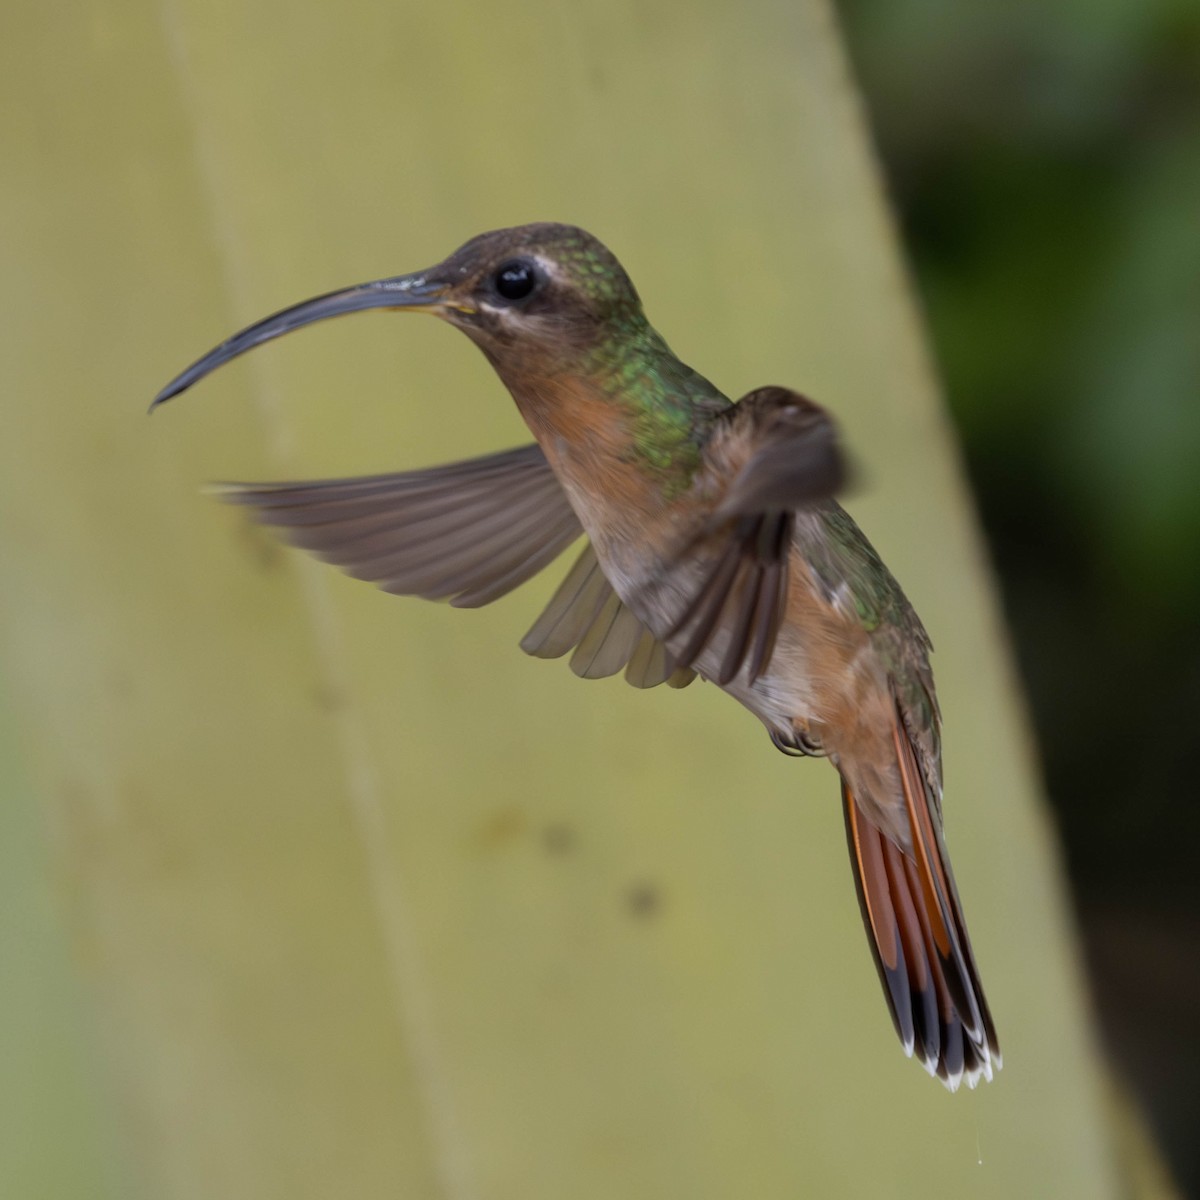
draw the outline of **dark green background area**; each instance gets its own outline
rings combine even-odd
[[[1200,817],[1195,769],[1200,742],[1200,5],[1174,0],[976,6],[905,0],[842,0],[843,17],[983,518],[1035,719],[1050,797],[1061,827],[1106,1031],[1122,1065],[1168,1135],[1177,1166],[1193,1190],[1200,1187],[1195,1115],[1200,1109],[1200,872],[1195,869]]]

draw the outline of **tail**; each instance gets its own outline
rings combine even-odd
[[[997,1037],[979,977],[949,862],[940,833],[940,816],[932,806],[911,744],[898,717],[893,734],[913,843],[912,856],[904,852],[872,823],[842,780],[847,836],[864,923],[897,1032],[909,1057],[915,1052],[928,1070],[955,1091],[964,1077],[973,1088],[981,1076],[989,1080],[1002,1063]]]

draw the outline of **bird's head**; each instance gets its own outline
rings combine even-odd
[[[473,238],[436,266],[331,292],[280,311],[235,334],[184,371],[157,395],[154,406],[184,391],[213,370],[250,349],[319,320],[370,309],[433,313],[465,331],[503,374],[536,363],[544,370],[569,370],[614,337],[626,337],[645,327],[640,301],[630,279],[613,254],[594,237],[575,226],[541,223],[492,231]]]

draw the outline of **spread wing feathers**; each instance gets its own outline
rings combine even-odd
[[[580,524],[539,446],[531,445],[498,454],[425,470],[350,479],[285,483],[223,485],[220,490],[225,500],[253,508],[259,521],[276,528],[286,540],[389,592],[449,601],[456,607],[480,607],[500,597],[534,576],[583,533]]]
[[[846,469],[832,418],[822,409],[793,391],[771,386],[748,394],[729,413],[706,447],[707,465],[719,475],[722,462],[735,453],[742,460],[709,518],[697,534],[686,543],[675,561],[704,562],[696,589],[674,623],[669,636],[687,635],[678,654],[679,662],[690,666],[722,634],[726,642],[714,679],[723,686],[744,669],[751,683],[767,669],[786,608],[789,558],[795,510],[831,497],[844,484]],[[698,549],[703,541],[709,552],[702,557]]]
[[[972,1088],[981,1076],[990,1079],[1001,1062],[997,1037],[978,974],[950,867],[912,749],[899,718],[893,733],[905,802],[912,828],[913,855],[905,854],[869,820],[843,780],[843,794],[848,841],[864,923],[896,1029],[908,1055],[917,1054],[928,1070],[954,1091],[964,1077]]]
[[[494,455],[424,470],[348,479],[220,486],[219,493],[229,502],[254,508],[258,521],[276,528],[285,540],[389,592],[449,601],[456,607],[480,607],[508,593],[540,571],[582,534],[582,527],[539,446],[531,445]],[[588,545],[521,646],[531,654],[552,659],[574,649],[570,667],[583,678],[600,678],[626,668],[626,678],[636,687],[685,686],[695,674],[678,668],[663,646],[617,598]]]
[[[775,512],[763,515],[739,517],[730,528],[718,553],[709,559],[696,590],[679,615],[669,636],[686,633],[686,639],[678,653],[680,663],[694,664],[719,633],[729,633],[722,658],[713,678],[720,686],[729,682],[745,667],[752,682],[767,668],[786,606],[787,586],[787,559],[793,522],[791,513]]]
[[[609,677],[624,668],[626,680],[635,687],[648,688],[666,682],[674,687],[685,687],[696,675],[690,670],[680,669],[665,648],[619,599],[602,571],[591,544],[586,545],[541,615],[520,643],[523,650],[536,657],[557,658],[574,649],[570,664],[572,671],[584,678]]]

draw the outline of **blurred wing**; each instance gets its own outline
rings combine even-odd
[[[388,592],[449,601],[456,607],[479,607],[503,596],[536,574],[582,534],[582,527],[538,445],[531,445],[499,454],[425,470],[350,479],[284,483],[222,485],[221,494],[229,502],[254,508],[258,521],[276,528],[285,540]]]
[[[584,532],[538,445],[436,468],[376,476],[321,481],[221,485],[220,492],[225,501],[253,508],[259,522],[274,527],[287,542],[389,592],[445,600],[457,607],[480,607],[508,593],[540,571]],[[570,666],[582,678],[600,678],[626,668],[626,678],[635,686],[686,685],[693,673],[676,671],[664,648],[617,598],[588,545],[521,646],[529,653],[549,659],[575,649]]]
[[[569,666],[581,678],[607,677],[625,668],[625,679],[634,687],[647,688],[666,682],[675,687],[684,687],[696,677],[693,671],[680,669],[665,648],[618,598],[606,579],[590,543],[586,545],[548,605],[521,642],[522,649],[536,657],[557,658],[574,649]]]
[[[791,511],[834,496],[846,483],[846,462],[839,445],[836,424],[827,412],[798,393],[772,386],[748,394],[730,411],[730,434],[750,445],[749,457],[734,477],[713,519],[782,509]]]
[[[768,666],[786,609],[789,559],[795,510],[831,497],[844,483],[846,472],[833,421],[825,411],[798,394],[781,388],[763,388],[744,397],[729,413],[726,425],[711,438],[706,455],[724,457],[736,444],[742,464],[729,481],[724,494],[705,525],[679,556],[678,562],[703,562],[698,585],[674,624],[670,636],[687,634],[677,660],[690,667],[710,645],[725,641],[715,680],[724,686],[744,670],[752,683]]]

